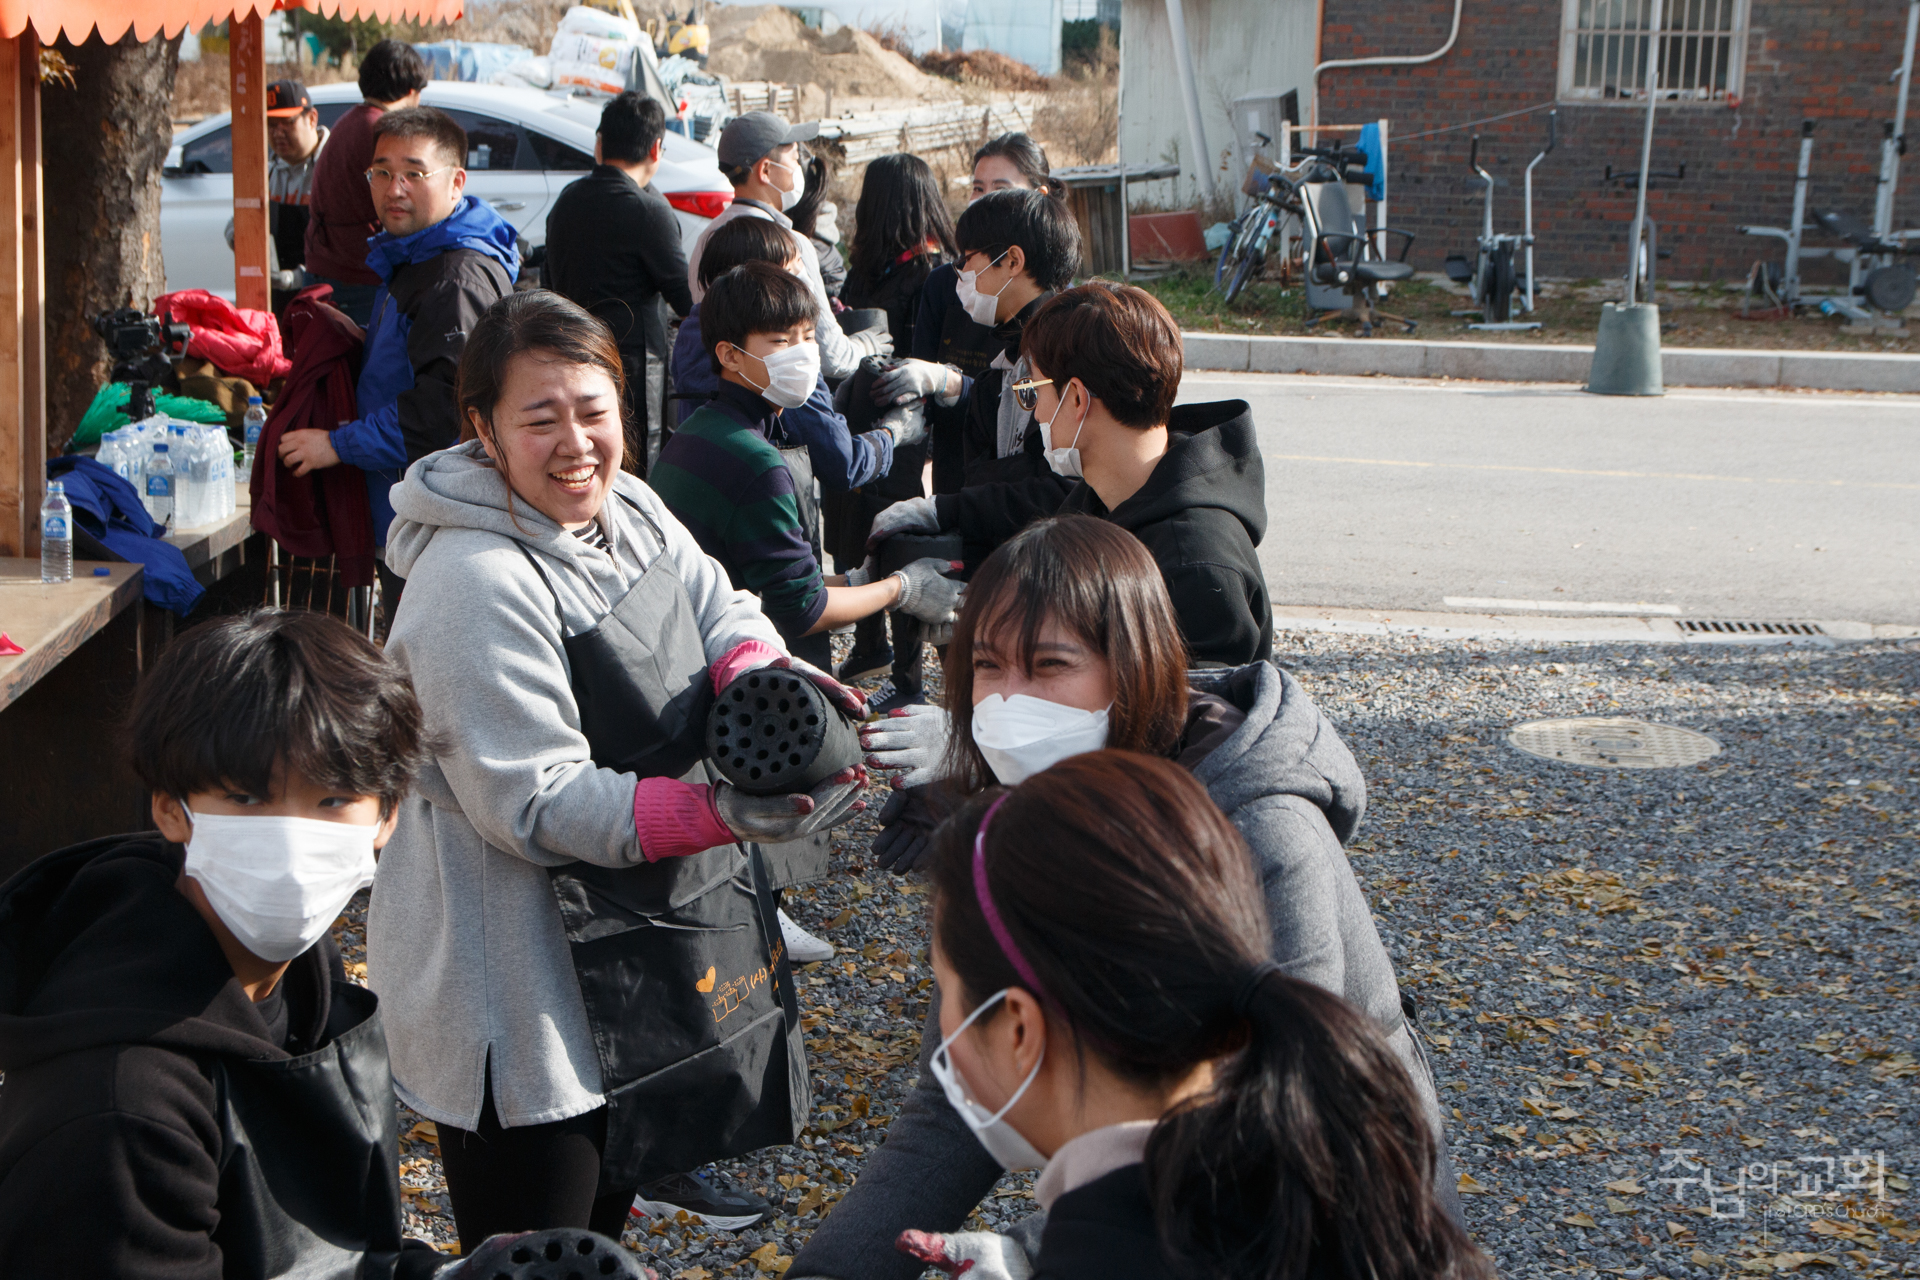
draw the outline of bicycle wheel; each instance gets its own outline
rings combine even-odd
[[[1241,292],[1256,270],[1264,262],[1264,253],[1250,249],[1241,259],[1233,279],[1225,292],[1225,299],[1229,304]]]
[[[1221,288],[1224,282],[1231,280],[1245,249],[1245,243],[1248,239],[1247,230],[1251,222],[1251,211],[1234,222],[1228,241],[1222,248],[1216,267],[1214,288]]]

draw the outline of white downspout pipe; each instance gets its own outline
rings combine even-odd
[[[1182,92],[1190,142],[1193,152],[1192,169],[1203,200],[1210,206],[1216,199],[1211,158],[1205,142],[1196,80],[1184,16],[1183,0],[1165,0],[1179,81]]]
[[[1873,229],[1876,239],[1885,241],[1892,231],[1895,193],[1897,186],[1901,150],[1905,142],[1906,120],[1915,56],[1916,39],[1920,34],[1920,0],[1913,0],[1909,9],[1904,55],[1899,74],[1899,84],[1893,127],[1883,143],[1881,168]]]
[[[1652,0],[1646,83],[1648,98],[1641,151],[1635,213],[1630,234],[1630,252],[1627,276],[1625,305],[1630,308],[1637,304],[1637,279],[1647,207],[1647,186],[1664,44],[1662,0]]]
[[[1449,53],[1458,39],[1465,0],[1455,0],[1451,31],[1445,43],[1433,53],[1416,56],[1382,56],[1322,61],[1313,68],[1310,81],[1310,101],[1309,124],[1316,132],[1314,141],[1317,146],[1317,128],[1319,124],[1318,81],[1322,71],[1330,69],[1382,66],[1410,66],[1435,61]],[[1176,0],[1169,0],[1170,9]]]

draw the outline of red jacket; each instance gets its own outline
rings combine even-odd
[[[375,144],[373,128],[385,111],[362,102],[337,120],[315,165],[309,204],[310,218],[306,233],[304,268],[310,273],[334,282],[379,285],[380,277],[366,265],[368,239],[381,231],[365,172],[371,165]]]
[[[293,555],[314,558],[336,557],[346,587],[368,586],[373,582],[375,553],[371,511],[364,472],[344,463],[299,478],[279,461],[277,445],[284,431],[312,428],[326,430],[357,417],[356,386],[363,336],[356,324],[327,301],[332,287],[321,284],[302,291],[286,307],[281,323],[294,350],[292,369],[270,414],[257,447],[250,483],[253,525]]]

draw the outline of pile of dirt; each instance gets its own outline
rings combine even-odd
[[[736,80],[817,86],[836,98],[946,100],[960,96],[954,86],[924,72],[865,32],[846,26],[824,37],[784,7],[724,5],[710,10],[711,52],[707,70]]]
[[[919,58],[918,65],[925,71],[953,80],[981,84],[991,88],[1012,91],[1049,91],[1053,86],[1052,81],[1029,65],[992,50],[940,50],[927,52]]]

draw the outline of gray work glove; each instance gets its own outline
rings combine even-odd
[[[875,423],[876,428],[884,428],[893,432],[895,449],[917,444],[927,439],[929,433],[926,424],[926,414],[924,401],[912,400],[887,410]]]
[[[854,347],[864,355],[890,355],[893,349],[893,340],[890,334],[884,330],[866,330],[847,336]]]
[[[936,534],[941,532],[934,497],[917,497],[895,502],[878,513],[872,523],[866,545],[870,551],[887,538],[901,533]]]
[[[875,404],[896,404],[923,397],[939,395],[945,391],[950,379],[950,372],[944,365],[917,359],[906,359],[882,374],[875,380],[872,391]]]
[[[944,708],[929,704],[913,704],[894,710],[886,716],[860,725],[860,738],[868,767],[891,772],[891,787],[896,791],[919,787],[937,781],[940,776],[940,764],[946,752],[950,733],[950,720]]]
[[[809,792],[766,796],[749,796],[723,780],[714,784],[714,803],[721,820],[739,839],[766,844],[782,844],[850,821],[867,806],[861,797],[867,777],[864,769],[856,766],[841,771]]]
[[[962,562],[926,557],[912,562],[892,576],[902,580],[902,592],[894,607],[935,627],[953,624],[964,596],[965,584],[947,576],[949,572],[963,568]]]

